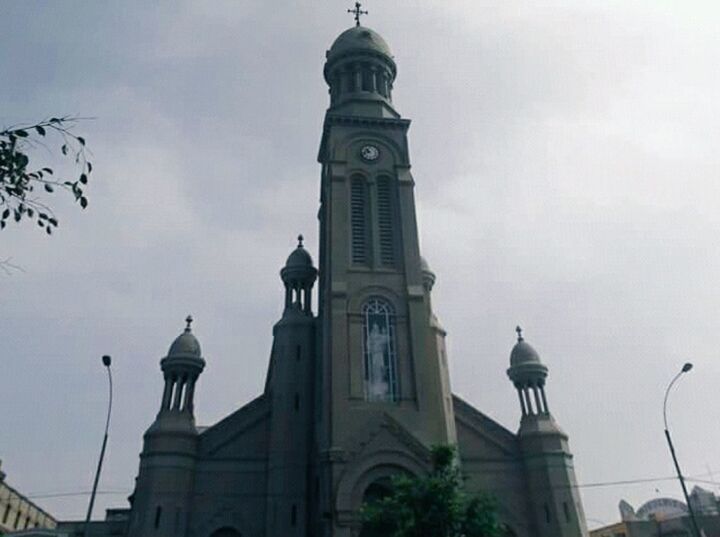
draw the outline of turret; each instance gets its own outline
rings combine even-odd
[[[538,537],[587,537],[587,527],[574,471],[573,458],[568,446],[568,437],[557,424],[550,413],[545,392],[545,384],[549,369],[543,364],[537,351],[523,339],[521,327],[517,327],[518,340],[511,352],[508,375],[518,392],[522,415],[520,429],[518,433],[524,463],[529,501],[532,511]]]
[[[316,323],[312,313],[312,290],[317,274],[312,258],[302,245],[303,237],[298,236],[298,245],[288,258],[280,274],[285,288],[285,306],[282,316],[273,329],[274,339],[265,395],[270,399],[270,439],[268,457],[268,478],[267,535],[281,535],[289,537],[303,537],[307,535],[309,506],[308,502],[309,478],[314,406],[314,388]]]
[[[388,45],[378,33],[366,27],[358,25],[343,32],[335,41],[327,52],[324,76],[329,88],[331,102],[330,110],[337,110],[354,115],[378,115],[382,117],[399,117],[392,107],[392,88],[397,73],[397,69]]]
[[[129,537],[171,537],[185,534],[191,501],[197,452],[198,433],[194,421],[194,397],[196,382],[205,365],[199,342],[191,332],[192,317],[188,316],[186,320],[187,326],[171,345],[166,356],[160,361],[165,383],[159,411],[155,420],[145,433],[143,448],[135,492],[132,497],[132,508]]]

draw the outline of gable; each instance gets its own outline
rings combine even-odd
[[[453,404],[459,449],[462,459],[503,458],[516,459],[520,457],[520,449],[518,437],[453,393]]]
[[[268,443],[269,411],[267,401],[263,394],[214,425],[204,430],[199,437],[199,459],[266,457]]]

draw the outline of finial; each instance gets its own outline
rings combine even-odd
[[[522,335],[522,328],[518,325],[515,330],[517,332],[518,336],[518,342],[520,342],[524,340],[523,336]]]
[[[298,242],[298,248],[302,248],[303,246],[303,242],[304,238],[302,234],[299,234],[297,238]]]
[[[186,328],[185,329],[186,332],[190,332],[191,328],[191,324],[193,321],[194,320],[192,316],[190,315],[188,315],[185,320],[187,324]]]
[[[355,4],[355,8],[353,9],[348,9],[347,12],[350,13],[354,14],[354,17],[356,22],[356,26],[360,26],[360,16],[364,14],[368,14],[368,11],[365,11],[361,10],[361,4],[358,0]]]

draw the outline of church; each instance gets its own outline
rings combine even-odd
[[[443,328],[432,308],[432,292],[436,277],[420,253],[408,141],[410,120],[401,116],[392,99],[397,67],[388,44],[378,33],[360,24],[359,4],[356,9],[357,24],[339,35],[327,52],[323,75],[329,87],[329,101],[317,157],[321,167],[317,265],[300,238],[280,272],[285,310],[275,325],[264,393],[212,426],[198,427],[194,418],[195,397],[202,395],[197,382],[206,364],[188,318],[186,327],[160,362],[165,388],[158,383],[159,412],[146,432],[126,529],[129,537],[356,537],[364,535],[359,510],[364,500],[384,493],[393,474],[421,475],[429,470],[431,445],[455,444],[468,491],[489,493],[496,498],[500,520],[516,537],[582,537],[588,534],[566,435],[552,417],[545,388],[549,370],[518,329],[518,341],[510,353],[508,372],[496,371],[497,378],[509,377],[508,387],[518,393],[519,430],[514,434],[452,393]]]

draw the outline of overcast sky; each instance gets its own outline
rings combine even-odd
[[[673,476],[673,468],[662,433],[662,397],[667,384],[686,359],[696,364],[671,397],[670,420],[684,472],[700,479],[720,479],[720,432],[718,323],[720,311],[720,4],[713,1],[414,1],[367,1],[367,24],[387,38],[399,68],[393,101],[402,115],[413,120],[410,137],[422,250],[438,276],[433,305],[447,330],[453,390],[514,432],[520,423],[517,396],[505,373],[518,322],[549,368],[549,406],[570,437],[580,484]],[[352,24],[349,1],[45,2],[26,0],[0,3],[0,127],[65,114],[95,117],[76,128],[87,138],[95,167],[86,212],[57,196],[60,229],[50,238],[28,223],[0,232],[0,259],[9,257],[25,270],[0,279],[0,454],[8,482],[60,518],[83,518],[88,496],[46,497],[42,495],[88,491],[102,438],[107,387],[99,356],[108,352],[114,359],[115,407],[101,489],[95,515],[107,506],[125,506],[137,471],[142,434],[157,412],[163,385],[158,363],[191,312],[207,363],[195,397],[198,423],[212,424],[261,392],[271,344],[271,329],[281,312],[283,293],[278,272],[300,231],[316,259],[319,170],[316,157],[328,97],[322,74],[325,51],[340,32]],[[636,506],[656,496],[681,497],[676,480],[581,489],[590,526],[616,521],[621,497]],[[39,152],[39,162],[54,164],[57,156]]]

